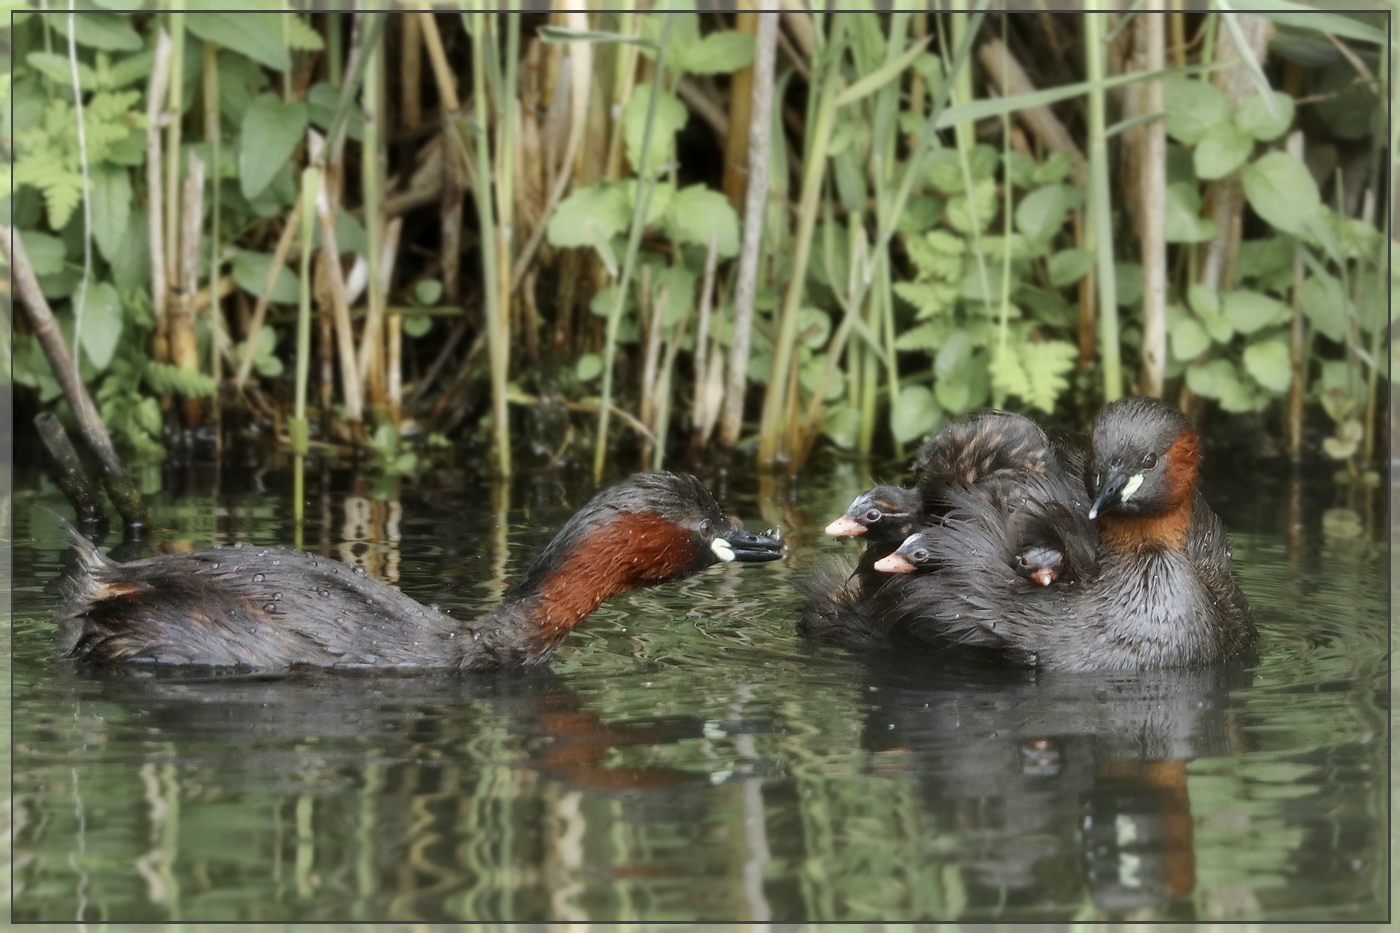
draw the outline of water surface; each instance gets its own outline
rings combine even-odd
[[[22,471],[13,502],[13,915],[15,920],[1071,920],[1075,919],[1378,920],[1387,916],[1387,617],[1382,504],[1275,464],[1242,466],[1207,490],[1232,531],[1241,581],[1257,612],[1263,640],[1256,663],[1206,671],[1107,676],[974,671],[912,654],[863,655],[805,644],[793,631],[801,600],[789,584],[825,558],[852,552],[819,534],[867,478],[848,466],[791,487],[723,491],[751,529],[780,524],[794,554],[783,564],[714,568],[689,581],[612,600],[564,643],[548,669],[483,675],[99,675],[53,657],[51,583],[62,573],[63,539],[47,510],[69,514],[50,484]],[[340,473],[311,476],[303,548],[359,564],[414,596],[465,616],[490,603],[589,493],[537,475],[507,491],[440,480],[383,495]],[[127,556],[214,543],[292,544],[289,479],[279,473],[192,471],[152,498],[162,529]]]

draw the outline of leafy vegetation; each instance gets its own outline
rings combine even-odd
[[[138,455],[158,459],[171,432],[204,424],[219,410],[286,426],[288,444],[317,424],[325,444],[367,447],[388,473],[416,472],[429,450],[411,438],[489,436],[507,473],[514,447],[603,466],[609,451],[659,465],[688,445],[755,449],[761,464],[798,470],[819,440],[862,454],[907,444],[980,405],[1009,406],[1076,421],[1106,398],[1159,385],[1183,407],[1262,415],[1301,452],[1307,413],[1318,412],[1331,429],[1312,440],[1352,476],[1373,479],[1386,353],[1383,213],[1390,144],[1380,120],[1389,50],[1376,17],[1300,11],[1260,18],[1224,10],[1046,21],[968,13],[788,13],[780,28],[771,120],[751,138],[759,15],[701,15],[691,3],[667,1],[668,16],[637,13],[326,15],[181,11],[16,13],[9,28],[14,77],[0,85],[4,116],[13,123],[10,216],[109,426]],[[59,387],[23,323],[13,338],[13,378],[38,405],[58,405]],[[768,166],[761,230],[746,231],[740,212],[751,158]],[[1162,189],[1136,184],[1143,163],[1165,163]],[[736,279],[746,250],[759,270],[752,295]],[[750,427],[718,418],[733,393]],[[1161,231],[1166,251],[1153,253],[1142,230]],[[513,442],[512,421],[545,435]],[[306,392],[307,417],[289,415]]]

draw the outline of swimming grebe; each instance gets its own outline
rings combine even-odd
[[[644,472],[600,493],[574,515],[497,607],[476,620],[460,620],[422,605],[389,586],[340,563],[301,552],[241,547],[198,550],[123,563],[109,562],[87,540],[73,533],[83,566],[68,585],[60,615],[64,655],[89,662],[189,665],[259,669],[315,667],[484,669],[541,663],[576,625],[610,596],[683,578],[717,562],[761,562],[780,558],[783,544],[774,538],[745,531],[729,521],[705,486],[692,475]]]

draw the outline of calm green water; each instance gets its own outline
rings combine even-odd
[[[789,582],[843,547],[819,535],[866,479],[848,467],[776,495],[738,487],[725,496],[750,527],[781,526],[795,553],[781,565],[715,568],[687,582],[614,600],[568,639],[548,671],[468,676],[94,676],[53,657],[49,584],[61,574],[62,538],[46,509],[69,514],[51,485],[21,473],[13,502],[13,916],[15,920],[1016,920],[1127,919],[1380,920],[1388,915],[1387,604],[1383,503],[1358,503],[1359,528],[1329,517],[1323,534],[1324,513],[1346,497],[1323,479],[1303,499],[1280,466],[1244,466],[1239,485],[1208,488],[1233,532],[1240,573],[1264,635],[1257,664],[1208,672],[1110,676],[967,673],[922,656],[863,656],[805,645],[793,632],[799,601]],[[464,615],[489,602],[587,496],[536,476],[512,491],[411,487],[379,499],[338,473],[310,478],[304,548],[361,564],[419,598]],[[286,476],[227,470],[216,494],[211,473],[185,473],[154,501],[164,528],[145,547],[294,542]]]

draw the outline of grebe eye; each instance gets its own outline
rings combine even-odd
[[[879,521],[882,517],[882,513],[879,509],[873,508],[866,512],[864,517],[867,522],[872,523]]]
[[[712,524],[710,520],[706,519],[701,522],[699,528],[699,532],[702,537],[707,537],[711,534],[712,528]]]
[[[1141,463],[1144,469],[1149,470],[1153,469],[1157,465],[1158,457],[1155,452],[1150,452],[1143,456]]]

